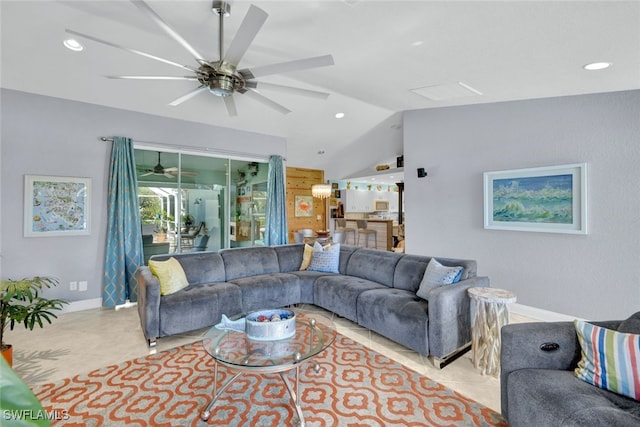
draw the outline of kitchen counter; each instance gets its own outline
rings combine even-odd
[[[368,226],[367,228],[376,230],[376,247],[379,249],[391,251],[393,248],[393,220],[377,219],[366,219]],[[355,219],[346,219],[348,228],[353,228],[357,230],[357,224]],[[359,246],[364,246],[366,241],[365,238],[362,238]],[[333,230],[337,229],[335,222],[336,219],[333,219]],[[349,235],[349,241],[344,243],[352,244],[351,235]],[[369,246],[372,247],[372,241]]]

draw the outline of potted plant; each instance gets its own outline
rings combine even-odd
[[[20,280],[4,279],[0,280],[0,348],[3,355],[10,365],[12,364],[12,346],[4,342],[4,332],[8,326],[12,331],[17,323],[22,323],[27,328],[31,330],[37,325],[43,327],[43,321],[51,323],[53,318],[58,318],[52,310],[60,310],[67,301],[59,299],[49,299],[41,297],[39,293],[44,288],[49,288],[58,284],[58,280],[54,278],[37,276],[30,278],[24,278]]]

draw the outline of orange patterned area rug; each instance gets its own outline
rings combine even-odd
[[[199,342],[70,378],[34,387],[33,391],[50,413],[64,414],[54,425],[77,426],[285,426],[296,425],[297,417],[284,384],[277,374],[258,375],[244,374],[233,383],[216,403],[207,422],[200,420],[200,413],[210,400],[213,387],[213,361]],[[300,370],[300,404],[308,427],[323,426],[507,426],[498,413],[363,346],[350,339],[338,334],[334,344],[314,359],[322,368],[316,374],[312,363],[305,363]],[[219,381],[227,381],[232,375],[226,368],[220,368]],[[293,383],[295,376],[292,370],[288,377]]]

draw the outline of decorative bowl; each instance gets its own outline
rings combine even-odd
[[[316,230],[316,235],[319,237],[325,237],[329,235],[330,231],[328,230]]]
[[[296,317],[293,311],[285,309],[270,309],[268,310],[262,310],[249,313],[246,317],[245,331],[247,338],[254,340],[263,341],[277,340],[289,338],[296,334]]]

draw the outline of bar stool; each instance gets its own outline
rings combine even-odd
[[[361,245],[360,244],[360,236],[365,234],[365,247],[369,247],[369,238],[372,236],[374,240],[374,245],[377,250],[377,234],[376,230],[370,229],[367,228],[367,220],[356,220],[358,232],[357,246]]]
[[[336,225],[337,223],[336,232],[340,232],[343,233],[344,237],[344,241],[346,244],[346,240],[350,232],[352,234],[353,238],[353,243],[355,246],[356,242],[356,230],[355,228],[347,227],[347,223],[345,219],[336,219]]]

